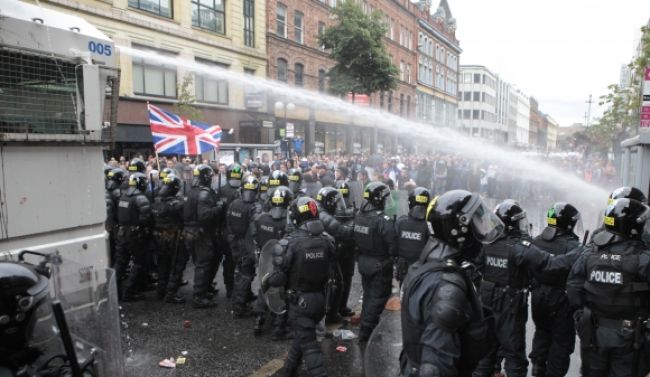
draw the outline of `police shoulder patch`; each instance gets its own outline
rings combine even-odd
[[[530,247],[531,243],[530,241],[526,240],[522,240],[521,242],[521,246],[522,245],[526,247]]]

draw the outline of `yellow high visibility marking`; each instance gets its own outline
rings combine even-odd
[[[129,171],[137,171],[138,169],[139,168],[135,165],[130,165],[128,168]]]
[[[432,209],[434,208],[438,198],[438,196],[435,196],[429,203],[428,207],[427,208],[426,215],[425,219],[429,219],[429,215]]]
[[[275,197],[275,195],[272,199],[272,202],[277,204],[281,204],[284,203],[284,198],[282,197]]]
[[[231,178],[241,178],[241,174],[239,173],[231,172]]]
[[[613,217],[605,216],[603,220],[603,224],[611,226],[614,226],[615,224],[615,218]]]
[[[349,193],[349,189],[345,188],[341,188],[337,190],[342,194],[347,194]]]
[[[199,176],[200,175],[200,171],[198,169],[194,169],[193,171],[193,175],[195,176]]]
[[[300,177],[296,175],[290,175],[289,178],[290,181],[292,181],[296,182],[300,180]]]
[[[322,196],[321,194],[317,194],[316,198],[319,202],[320,201],[322,200]]]
[[[557,225],[557,219],[555,218],[548,217],[547,220],[547,224],[550,225]]]
[[[298,209],[300,213],[305,213],[309,211],[310,211],[309,205],[302,205],[298,207]]]
[[[245,183],[244,185],[244,189],[255,190],[257,188],[255,184],[251,183]]]
[[[415,197],[415,201],[418,203],[428,203],[428,197],[423,195],[418,195]]]
[[[269,185],[272,186],[279,186],[280,184],[280,180],[277,180],[273,179],[275,180],[269,180]]]
[[[366,191],[365,193],[364,191],[363,197],[367,199],[370,197],[370,193]]]

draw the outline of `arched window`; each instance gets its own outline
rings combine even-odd
[[[320,92],[325,92],[325,88],[326,72],[324,69],[320,69],[318,72],[318,87]]]
[[[303,87],[304,83],[304,68],[303,64],[299,63],[296,63],[294,67],[295,75],[295,86],[299,87]]]

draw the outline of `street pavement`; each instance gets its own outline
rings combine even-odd
[[[275,342],[270,340],[270,330],[269,326],[260,338],[253,335],[253,318],[233,319],[230,312],[231,307],[223,289],[217,294],[217,308],[199,310],[191,309],[191,273],[185,273],[190,283],[180,291],[189,301],[184,305],[166,304],[155,299],[153,292],[147,293],[147,300],[133,303],[125,303],[121,305],[122,341],[127,377],[164,377],[168,376],[219,377],[272,377],[281,368],[291,340]],[[364,377],[364,348],[355,340],[345,340],[326,336],[320,338],[329,377]],[[361,294],[360,278],[358,274],[354,278],[349,305],[358,310]],[[186,363],[173,369],[160,368],[157,363],[166,358],[182,356],[185,350]],[[574,351],[569,377],[578,377],[579,359]],[[375,368],[388,361],[374,352],[370,360]],[[527,353],[530,349],[534,327],[530,318],[527,333],[528,342]],[[336,347],[342,345],[348,348],[346,352],[336,352]],[[358,327],[348,324],[347,328],[358,334]],[[258,285],[257,280],[253,285],[255,292]],[[185,321],[190,321],[189,328],[184,325]],[[328,333],[336,328],[330,326]],[[303,371],[300,377],[308,375]],[[194,270],[190,264],[188,271]],[[219,289],[224,286],[219,281]]]

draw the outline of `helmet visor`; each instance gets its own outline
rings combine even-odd
[[[529,235],[529,221],[528,223],[526,212],[522,212],[522,213],[517,215],[513,217],[513,221],[516,221],[520,232],[525,235]]]
[[[579,236],[579,237],[583,235],[585,231],[584,228],[583,222],[581,217],[578,213],[578,215],[576,215],[575,223],[572,229],[571,229],[575,235]]]
[[[503,223],[478,197],[477,200],[472,200],[466,205],[467,211],[463,210],[467,215],[461,216],[461,222],[463,222],[463,218],[468,219],[471,224],[474,236],[478,241],[484,244],[489,244],[495,241],[503,232],[505,228]]]
[[[337,216],[342,215],[346,213],[347,207],[346,203],[344,199],[341,195],[337,195],[336,199],[335,200],[335,213]]]

